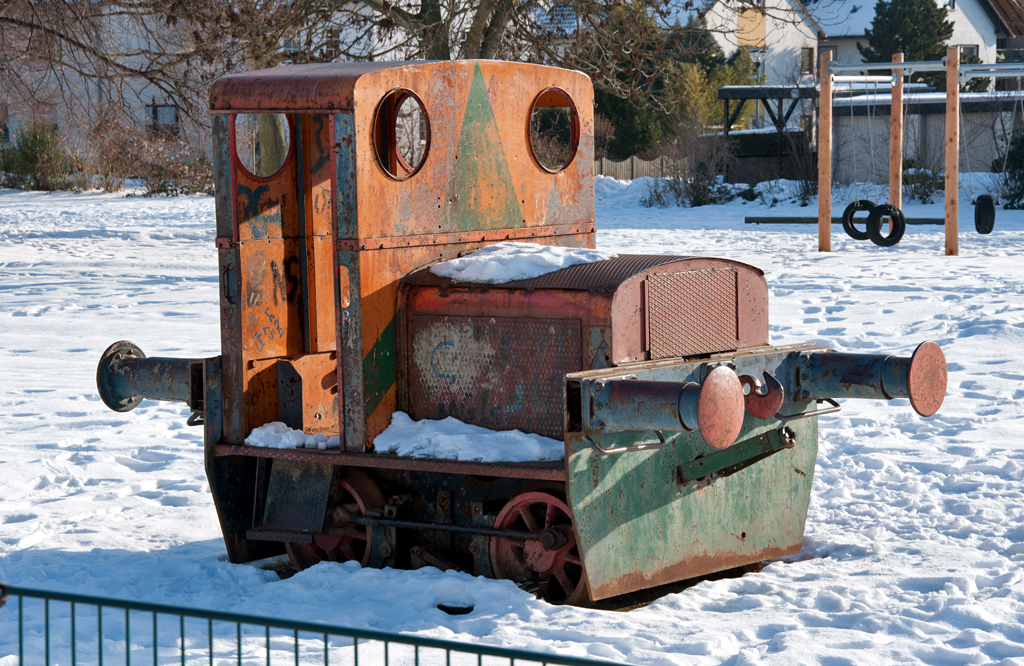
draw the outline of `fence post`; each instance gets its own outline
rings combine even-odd
[[[631,180],[635,179],[636,163],[637,159],[635,155],[630,158],[630,178]]]

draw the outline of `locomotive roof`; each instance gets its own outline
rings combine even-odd
[[[696,257],[664,255],[620,255],[610,259],[588,263],[577,264],[533,278],[499,283],[475,283],[463,281],[454,282],[449,278],[438,276],[429,271],[429,267],[413,272],[404,279],[404,283],[413,286],[424,286],[466,288],[525,289],[558,289],[592,291],[614,291],[627,279],[650,268],[682,260],[694,259]]]
[[[422,75],[424,84],[427,78],[453,70],[465,70],[471,72],[480,63],[495,64],[493,60],[431,61],[420,60],[388,62],[342,62],[293,65],[228,74],[217,79],[211,86],[209,108],[212,113],[241,112],[298,112],[343,111],[352,110],[355,91],[361,78],[381,72],[388,72],[395,85],[408,86]],[[511,73],[526,69],[557,69],[539,65],[504,61],[501,65]],[[570,75],[586,76],[573,71]],[[558,70],[563,76],[569,72]]]

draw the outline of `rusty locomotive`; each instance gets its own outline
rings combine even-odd
[[[800,550],[817,451],[817,415],[838,409],[835,398],[907,399],[921,416],[935,414],[945,395],[946,365],[939,346],[925,341],[910,358],[839,353],[817,343],[771,347],[768,332],[768,289],[761,269],[726,259],[651,255],[620,256],[503,284],[461,283],[432,274],[426,267],[502,240],[594,248],[593,86],[582,73],[520,63],[461,61],[303,65],[230,75],[217,80],[211,91],[222,355],[204,359],[147,358],[132,342],[117,342],[104,352],[96,374],[100,396],[113,410],[129,411],[144,398],[186,402],[204,431],[206,471],[231,562],[244,562],[286,552],[299,570],[325,560],[356,560],[365,566],[436,566],[513,580],[552,602],[580,604],[796,552]],[[515,429],[564,440],[564,462],[492,463],[405,457],[373,452],[373,442],[398,409],[419,420],[447,417],[497,430]],[[277,420],[306,433],[338,436],[336,450],[260,448],[244,444],[252,429]],[[536,125],[545,119],[558,125],[568,149],[551,151],[538,144]],[[259,131],[276,123],[288,140],[275,148]],[[242,121],[255,118],[257,150]]]

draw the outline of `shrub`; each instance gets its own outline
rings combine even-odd
[[[692,131],[688,132],[680,130],[672,142],[663,148],[668,158],[666,162],[667,172],[664,177],[652,181],[639,203],[647,207],[665,207],[671,204],[694,207],[722,203],[731,200],[735,196],[732,188],[725,184],[724,175],[727,167],[732,158],[728,143],[719,135],[699,135]]]
[[[936,193],[944,188],[943,176],[932,169],[922,168],[916,160],[910,159],[904,159],[904,167],[903,182],[905,198],[909,201],[916,201],[922,203],[932,203]]]
[[[19,189],[49,191],[70,189],[74,186],[71,181],[71,159],[64,146],[56,124],[45,120],[34,119],[27,127],[23,127],[16,135],[12,146],[0,151],[0,185]]]

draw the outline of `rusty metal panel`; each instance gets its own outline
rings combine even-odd
[[[305,352],[314,353],[336,350],[336,337],[333,241],[332,237],[334,156],[330,148],[334,129],[334,116],[322,114],[296,116],[296,124],[300,137],[298,156],[298,194],[301,201],[299,220],[301,241],[299,258],[301,279],[303,320],[302,327],[306,343]]]
[[[300,429],[307,434],[326,433],[336,434],[338,430],[337,387],[337,361],[334,352],[301,356],[295,359],[282,359],[277,362],[278,382],[279,419],[294,429]]]
[[[328,463],[315,463],[284,460],[276,460],[272,463],[261,520],[253,527],[267,529],[281,529],[319,533],[324,527],[326,511],[332,500],[337,479],[337,467]]]
[[[698,271],[735,271],[732,295],[725,294],[724,298],[733,304],[731,323],[726,323],[726,329],[733,337],[733,342],[726,344],[719,340],[704,341],[712,350],[688,352],[699,354],[730,349],[749,348],[768,344],[768,291],[763,272],[756,267],[730,260],[715,258],[675,258],[675,261],[652,267],[624,280],[614,294],[611,311],[612,333],[612,362],[618,364],[657,359],[651,349],[650,334],[649,281],[662,279],[653,276],[665,274],[677,274]],[[668,317],[692,316],[682,308],[705,308],[710,306],[702,300],[705,286],[688,284],[689,278],[683,278],[681,287],[688,292],[677,296],[669,283],[664,290],[664,306],[657,315]],[[695,329],[695,334],[702,337],[707,335],[700,326],[682,323]],[[680,344],[678,350],[705,349],[700,343],[689,347]],[[718,285],[724,292],[728,292],[728,278],[715,278],[724,281]],[[663,346],[660,353],[675,353],[671,345]],[[670,333],[677,325],[670,322],[662,329]],[[714,300],[713,305],[717,308],[722,301]],[[686,341],[675,339],[674,343],[682,343]],[[671,281],[676,278],[664,278]]]
[[[737,272],[730,268],[669,273],[658,273],[648,276],[646,282],[647,300],[646,304],[649,352],[651,360],[713,353],[738,348]]]
[[[611,366],[611,326],[584,326],[584,369],[591,370],[606,368]]]
[[[234,124],[230,126],[233,185],[234,213],[237,232],[235,241],[266,240],[299,237],[299,208],[303,198],[298,195],[297,180],[297,151],[296,129],[293,120],[288,118],[291,140],[287,157],[278,172],[268,177],[260,177],[247,172],[236,151]]]
[[[363,406],[361,426],[353,425],[353,434],[359,427],[367,445],[387,427],[398,404],[398,377],[401,360],[398,347],[400,324],[398,310],[400,279],[420,267],[441,260],[450,259],[483,246],[486,241],[461,244],[415,246],[356,252],[338,252],[340,266],[349,271],[351,303],[346,310],[351,318],[358,317],[360,337],[344,338],[352,351],[361,348],[361,356],[351,355],[352,372],[342,371],[339,375],[349,378],[359,377],[360,392],[357,398],[352,388],[352,410],[357,410],[356,404]],[[590,323],[606,324],[606,320],[592,321],[593,298],[587,293],[571,293],[576,298],[564,297],[569,292],[535,291],[528,300],[508,291],[489,292],[500,297],[488,305],[487,315],[535,317],[561,317],[578,312],[580,319]],[[593,240],[588,236],[538,237],[537,243],[573,246],[585,245]],[[358,264],[358,283],[352,281],[352,271],[347,262]],[[457,314],[442,305],[442,314]],[[459,299],[453,298],[446,302],[453,308]],[[349,400],[348,378],[345,399]]]
[[[494,242],[523,237],[545,244],[594,247],[592,84],[583,74],[526,64],[485,61],[452,61],[363,68],[344,65],[332,70],[317,69],[319,99],[347,99],[334,117],[335,176],[333,205],[336,264],[338,268],[336,307],[346,294],[348,303],[336,309],[345,449],[360,452],[387,426],[398,403],[398,288],[400,279],[414,270]],[[428,118],[431,140],[423,167],[404,181],[392,178],[376,160],[373,117],[381,101],[398,87],[412,92],[422,103]],[[563,89],[574,101],[579,117],[579,147],[571,164],[559,174],[548,173],[534,161],[525,127],[535,95],[553,85]],[[252,84],[272,95],[277,84],[289,85],[275,73],[258,74]],[[298,83],[291,103],[304,106],[303,87]],[[247,101],[237,97],[230,107],[244,106]]]
[[[279,420],[279,404],[277,359],[264,360],[254,359],[246,362],[244,376],[244,388],[243,401],[245,430],[242,439],[250,433],[253,428],[275,421]]]
[[[369,153],[361,162],[358,176],[359,238],[385,238],[565,225],[594,222],[593,163],[593,89],[589,78],[580,73],[522,63],[491,61],[446,61],[383,69],[362,74],[353,86],[356,150]],[[374,112],[387,93],[399,87],[409,90],[420,98],[429,119],[431,141],[426,161],[416,175],[401,182],[390,177],[373,159],[372,129]],[[550,86],[559,86],[574,101],[579,117],[580,142],[573,161],[564,171],[552,174],[538,166],[532,156],[527,128],[534,97]],[[441,244],[441,240],[425,240],[421,244]]]
[[[231,74],[218,78],[211,87],[209,109],[213,111],[238,113],[249,112],[266,112],[350,110],[352,106],[352,90],[358,77],[377,70],[404,67],[411,63],[397,62],[338,62],[297,65]]]
[[[233,190],[231,186],[231,171],[233,167],[231,145],[231,132],[229,128],[229,116],[221,115],[215,115],[211,120],[211,132],[213,145],[212,154],[212,163],[215,186],[216,226],[217,237],[237,240],[234,236],[234,221],[231,202]]]
[[[314,267],[312,275],[310,295],[306,301],[311,311],[311,328],[314,344],[312,349],[318,352],[336,351],[337,346],[335,301],[337,297],[335,284],[336,278],[333,266],[334,257],[332,236],[317,236],[312,239],[311,263]],[[347,294],[347,281],[340,286]]]
[[[578,320],[558,319],[460,317],[413,315],[409,324],[409,400],[411,417],[437,419],[452,416],[465,422],[497,430],[516,429],[555,438],[563,438],[563,378],[566,373],[580,370],[581,330]]]
[[[243,352],[247,360],[302,355],[304,348],[300,315],[301,283],[297,239],[279,239],[275,240],[244,242],[240,244],[242,315],[243,322],[242,335]]]

